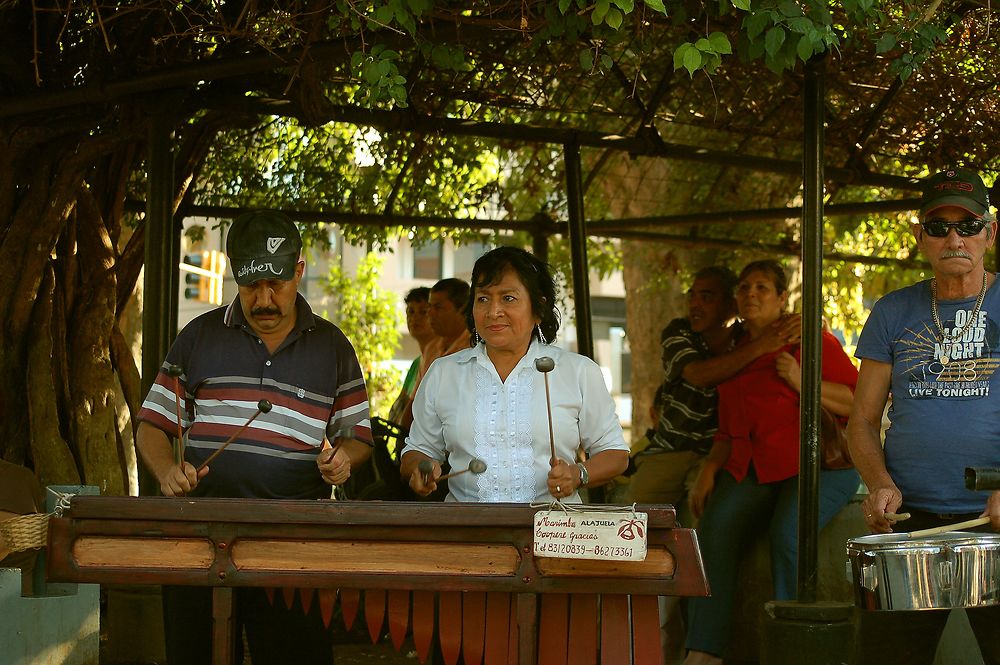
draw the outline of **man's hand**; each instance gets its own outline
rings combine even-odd
[[[801,380],[801,369],[799,364],[792,355],[786,352],[782,352],[777,355],[775,363],[776,370],[779,376],[790,386],[797,392],[800,392]]]
[[[902,504],[902,494],[895,486],[870,489],[869,494],[861,505],[861,509],[867,526],[874,533],[889,533],[893,531],[891,522],[885,518],[885,512],[896,513]]]
[[[990,522],[992,530],[1000,532],[1000,490],[996,490],[991,493],[987,501],[986,507],[981,516],[984,517],[988,516],[991,518]]]
[[[335,448],[329,447],[322,449],[317,457],[317,465],[323,479],[327,484],[339,486],[348,480],[351,474],[351,459],[341,445]]]
[[[198,471],[191,463],[185,462],[180,466],[174,465],[167,467],[162,476],[158,478],[161,493],[165,496],[172,497],[185,496],[196,488],[199,481],[209,473],[209,467],[205,467]]]
[[[789,344],[794,344],[800,341],[801,335],[801,315],[797,313],[791,313],[785,315],[765,328],[762,334],[758,339],[765,353],[777,351]]]

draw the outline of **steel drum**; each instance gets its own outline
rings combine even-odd
[[[848,540],[847,550],[857,606],[869,610],[913,610],[978,607],[996,605],[1000,599],[1000,534],[985,534],[954,531],[912,540],[906,533],[878,534]]]

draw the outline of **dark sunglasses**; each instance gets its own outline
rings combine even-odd
[[[950,222],[939,219],[933,219],[927,220],[921,223],[923,230],[930,236],[938,238],[946,237],[952,228],[956,229],[959,235],[963,237],[971,237],[979,234],[987,224],[986,220],[978,218],[968,218],[957,222]]]

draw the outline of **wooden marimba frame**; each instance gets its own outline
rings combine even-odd
[[[593,665],[658,665],[662,664],[657,595],[695,596],[709,593],[694,531],[677,527],[672,506],[638,506],[648,514],[648,552],[644,562],[623,562],[535,557],[533,553],[533,517],[538,508],[520,504],[485,504],[102,497],[76,496],[61,517],[51,519],[48,532],[48,577],[54,582],[213,586],[213,664],[230,665],[234,655],[233,587],[260,587],[280,590],[290,608],[297,592],[305,612],[316,601],[328,625],[337,601],[349,629],[363,603],[365,621],[374,643],[381,635],[385,619],[397,650],[410,630],[421,662],[425,662],[433,636],[436,606],[441,651],[447,665],[454,665],[461,652],[465,664]]]

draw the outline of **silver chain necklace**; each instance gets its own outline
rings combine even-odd
[[[932,314],[933,320],[938,330],[943,349],[940,358],[942,364],[950,363],[949,346],[954,340],[960,340],[977,318],[983,304],[987,290],[988,278],[988,273],[984,272],[982,287],[978,295],[975,306],[969,318],[960,330],[953,336],[946,332],[939,318],[936,279],[931,280]]]

